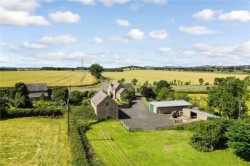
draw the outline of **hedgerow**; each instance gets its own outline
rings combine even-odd
[[[38,116],[55,117],[62,116],[63,114],[63,112],[61,108],[55,107],[40,107],[36,108],[12,108],[7,110],[7,117],[25,117]]]

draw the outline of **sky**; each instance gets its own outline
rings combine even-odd
[[[94,63],[98,63],[105,67],[118,67],[131,65],[148,66],[183,66],[187,67],[191,66],[212,65],[250,65],[250,0],[0,0],[0,66],[11,67],[79,67],[83,65],[87,67]]]

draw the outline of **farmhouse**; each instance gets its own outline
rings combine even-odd
[[[99,91],[91,100],[91,104],[95,111],[95,113],[98,119],[108,118],[109,117],[115,119],[119,118],[118,117],[118,104],[109,96],[103,92],[101,91]]]
[[[192,105],[190,103],[183,100],[175,100],[173,101],[167,101],[151,102],[149,104],[149,109],[150,111],[155,113],[158,114],[170,114],[175,111],[178,112],[182,111],[183,108],[187,108]]]
[[[130,89],[135,89],[132,83],[111,83],[109,86],[107,92],[108,90],[108,94],[111,98],[115,99],[119,99],[120,101],[121,94],[126,92],[125,91],[125,90]]]
[[[220,117],[215,115],[209,114],[209,113],[194,109],[190,109],[184,108],[182,111],[182,117],[183,117],[188,120],[188,119],[191,120],[205,120],[213,118],[218,118]]]
[[[42,94],[44,94],[45,98],[49,99],[51,95],[51,91],[48,88],[46,83],[35,83],[33,84],[26,84],[27,87],[29,92],[29,98],[34,100],[39,99]]]

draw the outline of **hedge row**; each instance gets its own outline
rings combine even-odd
[[[175,90],[176,92],[190,94],[208,94],[208,90]]]
[[[29,108],[23,109],[21,108],[9,109],[6,111],[7,115],[5,116],[10,117],[23,117],[40,116],[55,117],[62,116],[63,114],[62,109],[61,109],[57,107],[40,107],[38,108]]]

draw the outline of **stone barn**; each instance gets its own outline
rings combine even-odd
[[[45,99],[50,99],[51,93],[52,92],[50,88],[49,90],[46,83],[34,83],[32,84],[26,84],[27,88],[29,92],[29,95],[28,95],[30,99],[35,100],[40,99],[40,97],[43,93],[45,97]]]
[[[99,91],[91,100],[91,104],[95,111],[95,113],[98,119],[108,118],[109,117],[115,119],[119,118],[118,117],[118,104],[109,96],[103,92],[101,91]]]
[[[220,117],[209,113],[194,109],[190,109],[184,108],[182,111],[182,117],[187,118],[185,119],[196,120],[205,120],[213,118],[218,118]]]
[[[178,112],[182,111],[183,108],[187,108],[192,105],[192,104],[183,100],[176,100],[172,101],[167,101],[151,102],[149,104],[149,109],[150,111],[155,113],[158,114],[170,114],[175,111],[178,113]]]

